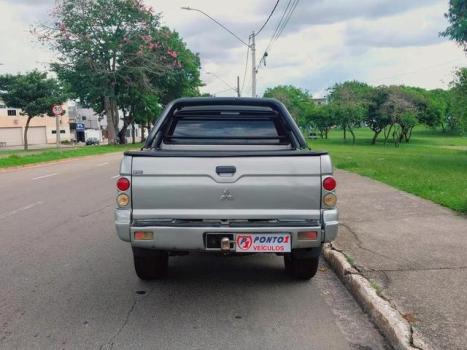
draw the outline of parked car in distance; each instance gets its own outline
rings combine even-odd
[[[308,138],[312,140],[318,139],[318,136],[316,132],[312,131],[310,133],[309,131]]]
[[[274,99],[246,98],[186,98],[176,100],[169,104],[150,133],[142,150],[125,152],[120,169],[120,176],[117,181],[115,223],[118,236],[132,245],[136,274],[143,280],[159,278],[167,273],[169,257],[200,251],[205,252],[244,255],[248,253],[272,253],[283,256],[286,272],[295,278],[308,279],[315,275],[323,243],[334,240],[337,234],[338,222],[336,187],[330,156],[326,152],[310,151],[301,132],[283,104]]]
[[[86,145],[99,145],[100,143],[99,139],[94,137],[89,137],[91,138],[87,138],[85,142]]]

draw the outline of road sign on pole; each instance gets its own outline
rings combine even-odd
[[[58,114],[58,116],[62,114],[63,110],[62,111],[62,106],[60,105],[55,105],[52,107],[52,111],[55,116],[57,116]]]
[[[60,138],[60,119],[59,119],[63,111],[62,106],[60,105],[55,105],[52,107],[52,111],[56,118],[56,145],[57,149],[60,149],[61,145]]]

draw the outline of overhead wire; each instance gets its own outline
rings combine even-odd
[[[214,96],[218,94],[230,91],[233,91],[231,90],[236,91],[231,88],[228,89],[227,89],[216,92],[213,94]]]
[[[242,81],[241,93],[242,95],[244,90],[246,79],[246,75],[248,68],[249,53],[250,48],[251,38],[249,38],[247,49],[246,59],[245,64]],[[255,36],[259,35],[266,26],[272,17],[277,8],[278,4],[279,4],[280,0],[277,0],[270,13],[265,21],[258,31],[255,34]]]
[[[260,60],[256,69],[260,68],[262,62],[264,61],[272,47],[272,46],[279,38],[282,34],[299,3],[299,0],[289,0],[278,23],[264,52]]]
[[[275,11],[280,1],[281,0],[277,0],[277,1],[274,6],[272,10],[264,23],[261,27],[255,34],[255,36],[258,36],[265,27],[271,18]]]

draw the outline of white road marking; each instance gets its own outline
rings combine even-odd
[[[16,214],[27,210],[37,206],[40,205],[44,204],[45,203],[41,201],[37,201],[39,202],[32,203],[26,206],[16,209],[12,211],[1,214],[0,215],[0,219],[2,219]]]
[[[112,177],[111,178],[111,179],[115,179],[119,177],[121,175],[116,175]]]
[[[109,164],[109,162],[104,162],[96,165],[99,167],[104,166]]]
[[[33,178],[31,179],[33,180],[37,180],[50,177],[58,175],[58,173],[51,173],[53,174],[49,174]]]

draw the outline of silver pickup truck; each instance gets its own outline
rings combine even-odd
[[[297,125],[282,103],[273,99],[237,98],[182,98],[174,101],[168,105],[149,134],[142,151],[131,151],[124,154],[117,183],[117,207],[115,211],[116,230],[121,239],[131,243],[136,273],[143,280],[160,278],[167,273],[169,256],[182,255],[197,251],[229,254],[272,253],[283,256],[286,272],[295,278],[309,279],[316,274],[322,244],[336,239],[338,224],[338,211],[336,207],[335,181],[330,157],[327,153],[311,151]]]

